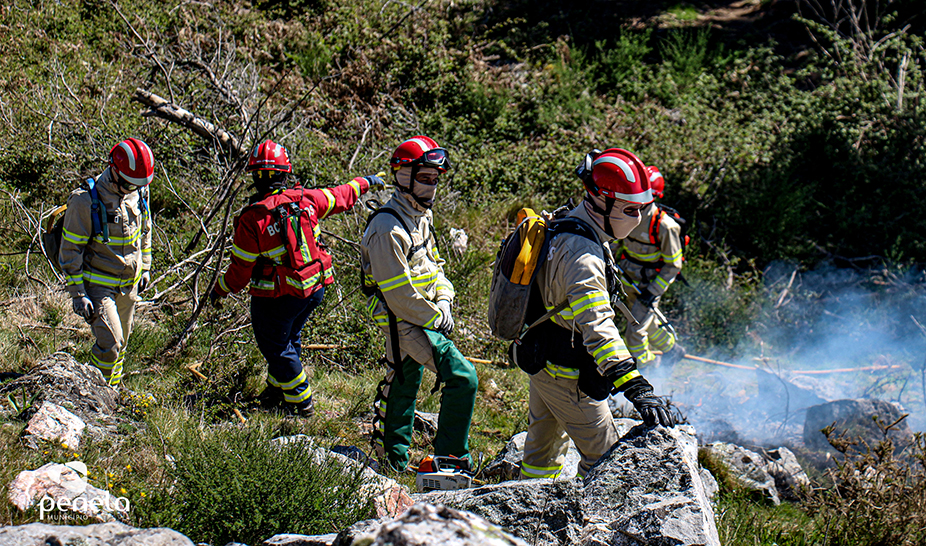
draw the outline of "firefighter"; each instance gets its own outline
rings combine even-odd
[[[640,224],[616,246],[622,245],[619,265],[639,291],[627,289],[627,304],[638,324],[634,325],[629,320],[625,330],[625,340],[630,351],[641,367],[651,363],[672,366],[685,355],[685,350],[678,342],[674,331],[658,320],[656,314],[659,300],[681,272],[683,264],[683,237],[679,223],[657,205],[655,201],[642,208]],[[656,166],[647,166],[646,170],[654,197],[662,199],[664,193],[665,180]],[[658,360],[653,352],[654,348],[662,352],[662,357]]]
[[[120,386],[124,371],[125,350],[132,330],[135,305],[150,281],[152,224],[148,204],[148,187],[153,178],[154,162],[150,147],[138,138],[127,138],[113,147],[109,156],[109,166],[97,177],[71,193],[65,214],[61,244],[58,259],[66,278],[66,288],[71,297],[74,312],[89,323],[95,338],[91,351],[91,361],[111,386]]]
[[[618,440],[617,430],[606,400],[610,393],[620,392],[632,403],[648,426],[673,426],[674,422],[664,401],[653,394],[653,388],[637,369],[635,360],[626,347],[615,324],[610,295],[618,289],[608,242],[626,237],[640,221],[640,209],[652,200],[643,165],[637,157],[624,149],[612,148],[596,154],[589,154],[577,171],[587,190],[583,201],[565,216],[587,226],[585,235],[568,231],[552,235],[547,256],[539,266],[536,282],[544,307],[550,311],[566,300],[569,306],[526,333],[520,345],[513,345],[513,356],[517,361],[530,346],[534,352],[531,357],[547,364],[530,378],[529,397],[529,421],[521,468],[521,478],[557,478],[561,473],[567,449],[567,438],[572,439],[581,455],[579,474],[583,477],[595,462]]]
[[[390,158],[396,189],[391,199],[371,215],[361,241],[361,265],[364,287],[372,320],[386,335],[386,361],[390,368],[378,386],[374,404],[374,428],[372,442],[377,454],[395,469],[403,470],[409,462],[408,451],[412,434],[416,397],[425,367],[438,375],[438,382],[443,382],[438,428],[433,448],[436,455],[469,459],[468,437],[478,381],[475,369],[447,337],[454,328],[452,309],[455,291],[443,272],[444,260],[440,257],[435,242],[432,209],[440,175],[451,168],[446,151],[428,136],[416,136],[401,143]]]
[[[214,305],[229,294],[249,286],[251,322],[258,348],[268,363],[267,387],[259,397],[264,406],[281,408],[285,414],[308,417],[314,413],[313,392],[301,362],[301,332],[310,314],[322,301],[326,286],[333,282],[332,258],[317,241],[321,228],[318,222],[331,215],[349,210],[372,185],[384,185],[378,176],[359,177],[346,184],[324,189],[304,189],[297,180],[289,189],[289,176],[293,171],[287,150],[282,146],[268,140],[255,147],[245,170],[251,173],[255,192],[249,199],[249,204],[234,221],[235,229],[230,265],[211,291],[210,299]]]

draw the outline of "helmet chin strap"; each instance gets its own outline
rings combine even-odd
[[[615,203],[616,199],[609,197],[605,197],[605,209],[598,206],[594,199],[585,199],[596,213],[603,215],[603,229],[608,236],[614,237],[613,227],[612,226],[609,217]]]

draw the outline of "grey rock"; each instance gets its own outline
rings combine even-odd
[[[263,542],[263,546],[333,546],[338,535],[334,534],[316,535],[311,536],[292,534],[284,534],[276,535]]]
[[[780,496],[786,500],[796,501],[801,499],[804,492],[810,488],[811,482],[792,451],[785,447],[779,448],[767,451],[767,470],[773,477]]]
[[[30,420],[24,432],[39,439],[66,445],[70,449],[78,449],[80,445],[80,440],[86,425],[80,418],[66,409],[49,401],[44,401],[36,414]]]
[[[59,463],[49,463],[33,471],[22,471],[10,485],[8,497],[12,504],[23,511],[37,505],[41,508],[47,505],[47,510],[56,515],[59,513],[58,508],[104,522],[113,521],[115,515],[127,513],[129,509],[128,499],[118,498],[106,491],[95,487],[87,483],[74,468]]]
[[[772,501],[776,505],[780,504],[780,500],[773,476],[767,470],[767,462],[762,455],[742,447],[722,442],[715,442],[704,447],[708,452],[726,466],[732,476],[742,487],[748,491],[758,492]]]
[[[355,523],[349,527],[340,531],[337,536],[333,546],[351,546],[362,537],[368,537],[377,531],[386,520],[384,517],[383,519],[373,519],[360,521]],[[368,542],[363,544],[370,544]]]
[[[702,467],[699,472],[701,478],[704,485],[705,493],[708,499],[713,502],[714,498],[719,491],[719,486],[715,478],[711,472],[705,468]]]
[[[350,545],[403,546],[435,545],[452,546],[529,546],[526,542],[514,537],[496,525],[476,515],[447,507],[419,503],[414,505],[398,518],[382,525],[372,534],[356,538]]]
[[[700,474],[697,456],[697,442],[691,426],[648,429],[641,425],[628,432],[593,466],[584,482],[582,509],[585,525],[580,534],[579,545],[637,546],[643,544],[685,546],[705,545],[720,546],[713,513]]]
[[[579,537],[579,530],[583,524],[582,509],[582,488],[579,480],[565,480],[531,479],[490,485],[474,489],[451,491],[437,491],[415,496],[417,501],[432,504],[441,504],[474,513],[506,529],[515,535],[533,544],[577,544]]]
[[[116,522],[84,526],[58,526],[39,523],[9,527],[0,527],[0,543],[4,546],[35,546],[55,543],[54,539],[61,544],[71,544],[85,546],[193,546],[193,542],[183,535],[170,529],[162,528],[140,529]]]
[[[413,429],[433,438],[437,434],[439,413],[430,413],[422,412],[415,410]]]
[[[827,451],[834,450],[820,430],[835,423],[834,436],[844,435],[859,442],[855,449],[862,452],[866,451],[866,445],[873,447],[885,437],[875,420],[886,426],[896,421],[905,413],[899,405],[887,401],[875,399],[860,399],[856,400],[838,400],[808,408],[803,433],[806,448]],[[902,449],[912,441],[912,432],[905,419],[890,430],[887,435],[894,443],[896,449]]]

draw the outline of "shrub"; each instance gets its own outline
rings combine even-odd
[[[318,534],[329,533],[372,516],[372,501],[359,491],[365,482],[358,471],[346,468],[335,460],[317,457],[308,442],[272,443],[272,432],[262,427],[242,429],[204,430],[195,427],[181,431],[169,444],[170,460],[160,489],[135,508],[133,515],[137,526],[168,526],[198,541],[221,545],[233,541],[256,544],[277,533]]]

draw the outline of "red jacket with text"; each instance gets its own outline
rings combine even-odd
[[[234,222],[235,230],[230,266],[218,280],[216,291],[223,297],[232,292],[237,292],[250,285],[249,292],[252,296],[275,297],[287,295],[303,298],[308,297],[322,287],[333,282],[331,256],[317,244],[317,238],[320,232],[319,220],[350,209],[369,188],[368,181],[358,177],[346,184],[330,188],[306,190],[300,186],[276,192],[244,209]]]

